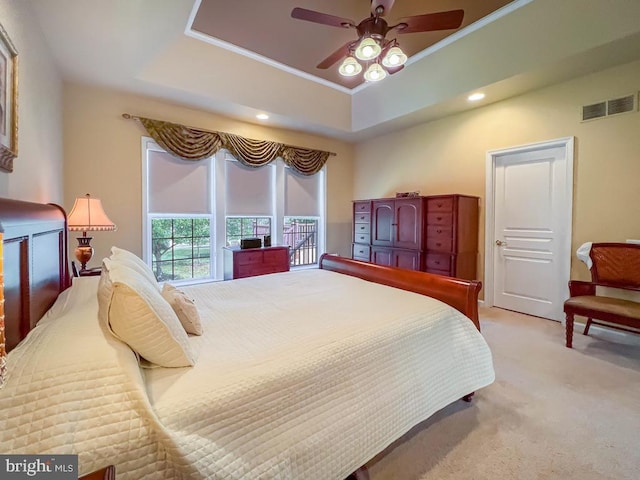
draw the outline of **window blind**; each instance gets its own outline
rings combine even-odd
[[[257,168],[246,167],[234,159],[228,157],[225,163],[225,195],[226,199],[225,203],[227,215],[250,216],[273,216],[274,178],[274,166],[270,165]]]
[[[292,168],[285,168],[285,216],[293,217],[320,216],[321,212],[320,207],[322,188],[321,190],[322,172],[311,176],[304,176],[297,173]]]
[[[181,160],[167,153],[148,149],[148,209],[150,213],[203,214],[210,213],[210,176],[211,160],[206,160],[194,162]]]

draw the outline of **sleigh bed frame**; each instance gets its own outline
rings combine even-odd
[[[38,321],[54,302],[60,293],[70,286],[67,223],[66,214],[62,208],[52,204],[48,205],[0,198],[0,232],[3,248],[0,252],[0,301],[4,294],[5,348],[8,353],[35,327]],[[477,301],[481,283],[440,276],[427,273],[376,265],[325,254],[320,258],[319,268],[357,277],[369,281],[429,296],[442,301],[466,315],[479,330]],[[366,478],[365,469],[360,469],[348,478]],[[463,399],[469,402],[473,393],[469,393]],[[0,334],[0,354],[5,354],[2,350],[2,337]]]
[[[53,303],[59,294],[70,285],[68,254],[68,240],[66,216],[63,209],[57,205],[36,203],[0,198],[0,230],[3,236],[4,258],[5,339],[7,352],[16,346],[28,333]],[[477,281],[468,281],[420,272],[377,265],[325,254],[321,258],[319,264],[320,268],[358,277],[370,281],[433,297],[450,305],[468,317],[479,328],[477,301],[481,283]]]

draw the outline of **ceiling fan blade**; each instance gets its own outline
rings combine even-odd
[[[339,48],[318,64],[316,68],[321,69],[325,69],[329,68],[344,57],[349,56],[350,48],[353,42],[351,41],[344,45]]]
[[[302,8],[297,7],[292,10],[291,15],[292,18],[332,26],[344,28],[355,27],[354,21],[348,19],[327,14]]]
[[[395,0],[371,0],[371,12],[374,16],[376,13],[376,11],[379,6],[383,7],[382,16],[388,15],[393,5]]]
[[[464,10],[454,10],[442,12],[406,17],[400,20],[400,22],[396,27],[399,34],[433,31],[439,30],[456,29],[461,26],[464,15]],[[408,26],[403,27],[403,23]]]

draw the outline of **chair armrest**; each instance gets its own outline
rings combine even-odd
[[[570,297],[582,296],[587,295],[596,295],[596,285],[590,282],[581,281],[575,280],[571,280],[569,283]]]

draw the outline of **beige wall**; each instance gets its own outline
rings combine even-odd
[[[162,101],[100,88],[66,83],[64,91],[64,113],[65,179],[64,205],[68,212],[76,196],[88,193],[101,199],[105,210],[118,227],[117,232],[94,232],[92,244],[96,251],[92,265],[99,265],[99,259],[107,255],[111,244],[142,254],[141,138],[147,133],[137,122],[123,119],[121,114],[126,113],[165,120],[201,128],[232,133],[256,139],[263,139],[335,152],[327,163],[327,251],[345,255],[350,255],[351,229],[351,207],[353,176],[353,147],[346,143],[317,136],[241,122],[210,113],[167,103]],[[72,248],[77,243],[71,239]]]
[[[12,173],[0,172],[0,196],[29,201],[62,203],[63,197],[62,92],[63,88],[61,79],[40,29],[26,2],[11,0],[0,0],[0,22],[17,49],[19,65],[18,72],[18,117],[19,121],[18,146],[18,157],[14,162],[14,169]]]
[[[573,251],[585,241],[623,241],[629,238],[640,238],[640,112],[581,123],[580,118],[582,105],[637,92],[640,88],[640,62],[634,62],[453,116],[421,125],[358,144],[356,149],[354,194],[356,198],[369,198],[395,195],[396,191],[419,191],[423,194],[462,193],[481,197],[480,241],[480,278],[483,279],[485,171],[486,151],[564,137],[575,136]],[[573,256],[572,261],[572,278],[589,279],[588,270]]]

